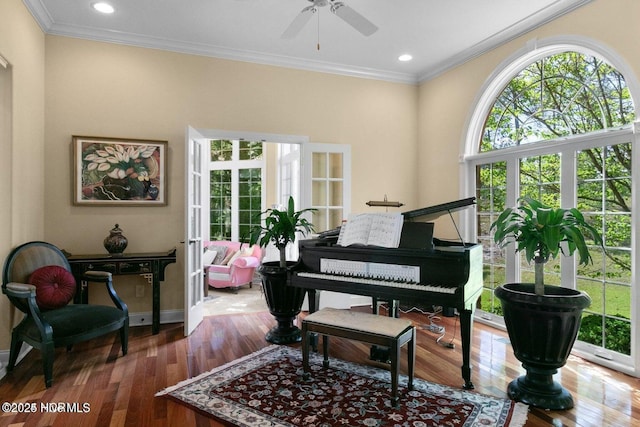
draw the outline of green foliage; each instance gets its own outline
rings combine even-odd
[[[558,208],[552,208],[535,199],[528,197],[519,198],[519,205],[514,208],[506,208],[491,225],[490,230],[495,230],[494,241],[502,248],[512,241],[516,243],[516,251],[523,251],[528,262],[533,261],[537,264],[543,264],[551,258],[556,258],[560,252],[566,256],[572,256],[576,250],[579,255],[579,263],[586,265],[592,261],[588,246],[584,236],[588,233],[596,245],[602,246],[602,240],[596,229],[587,223],[582,213],[575,208],[568,209]],[[540,268],[540,278],[536,270],[536,284],[543,284]]]
[[[568,209],[558,208],[552,208],[530,197],[522,197],[518,207],[505,209],[491,226],[491,230],[495,229],[494,239],[502,248],[511,241],[517,242],[516,251],[524,251],[527,262],[535,261],[537,257],[541,262],[545,262],[550,258],[556,258],[559,253],[570,257],[577,249],[579,256],[579,263],[585,265],[591,262],[591,258],[585,238],[586,231],[597,245],[602,245],[602,240],[596,229],[586,222],[582,213],[575,208]],[[566,243],[566,248],[561,245],[562,241]]]
[[[598,315],[588,315],[583,317],[578,339],[585,342],[598,346],[603,346],[607,349],[628,355],[631,355],[631,326],[629,321],[622,318],[604,317],[605,334],[602,329],[603,318]],[[603,336],[607,342],[603,343]],[[618,314],[617,317],[622,317]]]
[[[598,229],[608,249],[591,247],[592,264],[579,266],[577,287],[592,296],[593,322],[610,322],[608,316],[619,311],[624,316],[631,317],[632,257],[631,243],[632,235],[632,142],[622,142],[574,151],[576,156],[556,153],[537,155],[527,152],[519,159],[517,183],[507,181],[507,162],[496,158],[478,166],[478,235],[487,249],[484,268],[492,272],[485,284],[487,291],[483,293],[482,306],[484,310],[494,312],[499,309],[492,296],[493,288],[505,281],[503,254],[491,245],[490,224],[506,208],[507,188],[517,184],[520,196],[529,196],[549,206],[559,206],[562,195],[560,172],[564,162],[575,162],[577,210],[589,214],[589,221]],[[600,58],[569,51],[542,58],[527,66],[506,85],[487,116],[480,146],[481,153],[534,143],[541,145],[558,143],[562,138],[614,129],[633,123],[635,116],[634,104],[622,74]],[[545,278],[550,284],[560,284],[552,274],[559,270],[559,263],[553,260],[544,264]],[[593,333],[601,335],[598,344],[610,348],[613,339],[611,326]],[[520,281],[532,281],[532,269],[521,268]],[[631,335],[628,327],[620,330],[620,337]]]
[[[288,244],[296,241],[296,232],[301,232],[304,234],[314,231],[314,226],[307,219],[301,216],[306,212],[316,211],[313,209],[304,209],[299,211],[295,211],[294,202],[293,197],[289,197],[287,210],[268,209],[257,215],[264,220],[264,225],[257,225],[252,228],[250,234],[250,245],[258,243],[262,247],[266,247],[269,243],[273,243],[280,253],[280,267],[286,268],[286,256],[285,249]]]
[[[632,123],[635,118],[633,102],[623,76],[609,64],[599,58],[576,52],[564,52],[538,60],[531,64],[512,79],[495,101],[486,123],[481,152],[515,146],[536,141],[552,140],[563,137],[591,132]]]

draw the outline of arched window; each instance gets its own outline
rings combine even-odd
[[[484,129],[480,152],[506,148],[539,141],[555,141],[560,138],[623,126],[632,123],[635,117],[632,101],[624,78],[617,70],[600,58],[572,51],[568,51],[539,59],[520,71],[507,85],[497,98],[487,118]]]
[[[506,206],[515,206],[518,197],[531,196],[553,206],[578,207],[601,233],[604,239],[606,251],[596,246],[591,251],[594,261],[593,265],[577,267],[573,259],[553,259],[545,265],[545,283],[584,290],[592,297],[592,306],[586,310],[576,348],[588,355],[612,361],[630,371],[638,364],[631,359],[634,306],[640,301],[633,301],[634,237],[632,194],[632,157],[635,138],[633,123],[637,120],[632,97],[625,76],[600,55],[583,48],[550,47],[528,54],[528,60],[517,59],[518,68],[508,67],[495,79],[493,89],[479,104],[485,105],[483,115],[476,115],[477,121],[482,120],[482,131],[474,135],[475,147],[471,151],[468,143],[466,161],[469,183],[475,188],[478,204],[476,214],[478,240],[484,247],[485,288],[480,302],[482,317],[491,320],[501,315],[500,303],[492,293],[496,287],[507,282],[533,282],[533,267],[513,251],[505,252],[493,243],[489,226]]]

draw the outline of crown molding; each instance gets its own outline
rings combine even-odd
[[[203,44],[182,42],[173,40],[115,31],[98,30],[93,28],[58,24],[52,23],[45,32],[48,34],[139,47],[148,48],[209,57],[283,67],[355,77],[372,79],[409,84],[417,84],[417,75],[390,72],[361,67],[305,59],[303,60],[291,57],[261,53],[261,52],[231,49],[223,47]]]
[[[529,16],[523,19],[500,32],[479,42],[472,47],[442,63],[437,66],[427,70],[418,77],[418,84],[432,79],[443,73],[467,62],[517,38],[595,0],[558,0],[555,4],[538,13]]]
[[[51,16],[48,12],[45,6],[43,5],[41,0],[23,0],[23,2],[34,18],[42,30],[47,33],[53,24],[53,20]]]
[[[400,73],[362,67],[276,55],[253,51],[240,50],[195,43],[190,43],[136,34],[55,23],[41,0],[22,0],[42,29],[47,34],[161,50],[245,62],[289,68],[361,78],[416,85],[434,78],[443,73],[467,62],[582,6],[594,0],[559,0],[553,5],[514,24],[502,31],[477,43],[472,47],[452,57],[448,60],[417,74],[409,73]]]

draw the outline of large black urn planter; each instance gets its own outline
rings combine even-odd
[[[275,344],[288,344],[300,342],[302,338],[300,329],[294,325],[294,321],[298,314],[300,313],[306,290],[306,289],[287,285],[291,272],[289,268],[295,264],[294,262],[287,262],[287,269],[283,269],[279,266],[279,262],[264,262],[258,270],[262,277],[262,283],[268,307],[271,314],[275,317],[277,324],[266,334],[265,339],[269,342]]]
[[[495,290],[495,295],[501,302],[506,326],[515,356],[526,370],[526,374],[511,382],[507,391],[511,399],[537,407],[553,410],[569,409],[573,407],[573,399],[570,393],[552,378],[558,369],[565,365],[579,331],[583,309],[587,308],[591,302],[590,296],[576,290],[554,286],[545,286],[545,296],[534,295],[533,284],[504,284]]]

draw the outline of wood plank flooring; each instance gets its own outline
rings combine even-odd
[[[40,352],[32,350],[14,370],[0,381],[0,402],[35,403],[35,413],[0,412],[0,426],[220,426],[217,422],[164,398],[153,397],[158,391],[269,345],[263,336],[275,322],[268,312],[207,317],[189,338],[183,337],[183,324],[163,324],[159,334],[151,335],[151,327],[133,327],[130,331],[129,354],[122,358],[118,337],[114,334],[77,345],[69,352],[57,348],[54,366],[54,385],[49,389],[44,388]],[[546,411],[531,408],[526,426],[640,426],[640,380],[587,362],[573,355],[561,372],[560,381],[574,396],[575,408],[567,411]],[[524,372],[513,355],[505,333],[475,322],[472,356],[472,379],[477,392],[503,397],[509,381]],[[416,377],[457,387],[462,385],[459,328],[455,318],[443,318],[440,322],[447,330],[441,342],[454,342],[455,348],[451,349],[436,343],[437,335],[419,327],[417,343]],[[330,349],[332,356],[364,364],[368,363],[368,345],[334,338]],[[411,313],[404,315],[420,327],[428,322],[424,315]],[[77,403],[76,412],[55,412],[58,403],[69,404]]]

